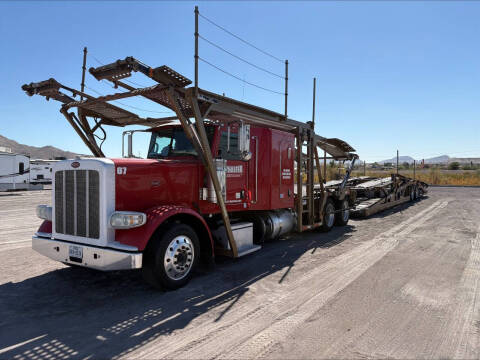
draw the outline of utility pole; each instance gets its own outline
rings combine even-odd
[[[195,40],[195,53],[194,57],[195,61],[195,89],[195,96],[198,97],[198,61],[199,57],[198,54],[198,35],[199,37],[198,28],[198,16],[199,12],[198,10],[198,6],[195,6],[195,34],[194,32]]]
[[[413,178],[415,181],[416,177],[416,160],[414,160],[413,165]]]
[[[83,60],[82,73],[81,90],[82,94],[84,92],[85,84],[86,63],[87,57],[87,47],[84,47],[83,52]],[[81,95],[81,100],[83,100],[83,98]]]
[[[363,170],[363,175],[366,176],[366,161],[364,161],[364,162],[363,166],[364,164],[363,168],[364,172]]]
[[[398,176],[399,173],[399,152],[397,149],[397,157],[396,168],[396,172]]]
[[[314,177],[315,155],[314,155],[316,147],[315,140],[315,133],[314,129],[315,123],[315,113],[316,83],[316,79],[314,76],[313,81],[313,93],[312,116],[311,129],[308,144],[308,175],[307,194],[308,198],[307,202],[309,211],[309,224],[314,223],[315,205],[313,197],[314,189]]]
[[[324,171],[324,181],[326,184],[327,180],[327,169],[326,171],[327,166],[326,163],[327,165],[326,160],[326,152],[324,149],[324,165],[323,163]]]
[[[316,79],[314,76],[313,83],[313,99],[312,116],[312,129],[314,129],[315,119],[315,109],[316,87]]]
[[[285,122],[288,118],[288,60],[285,60]]]

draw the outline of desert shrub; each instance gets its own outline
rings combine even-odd
[[[449,164],[448,167],[449,170],[459,170],[460,168],[460,164],[457,162],[453,162]]]

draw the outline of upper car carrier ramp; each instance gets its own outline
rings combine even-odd
[[[238,250],[234,239],[212,156],[204,125],[205,118],[215,122],[241,122],[294,133],[297,141],[296,162],[302,166],[296,166],[297,194],[302,194],[302,171],[306,163],[305,172],[307,176],[307,207],[305,211],[301,196],[295,201],[298,214],[297,230],[301,231],[318,226],[313,219],[322,217],[323,206],[315,207],[313,203],[314,181],[314,170],[315,164],[321,181],[320,165],[317,147],[325,151],[335,160],[352,160],[352,165],[357,156],[351,146],[339,139],[328,139],[315,134],[313,122],[305,123],[287,118],[282,114],[257,106],[223,96],[192,86],[190,80],[165,65],[153,69],[132,57],[128,57],[109,64],[89,69],[90,74],[98,80],[106,80],[111,82],[115,88],[121,87],[126,91],[98,97],[92,96],[84,92],[66,86],[53,79],[21,86],[29,96],[36,94],[62,102],[61,112],[66,118],[95,156],[104,157],[103,153],[95,138],[95,131],[105,125],[119,126],[134,125],[157,126],[177,120],[181,123],[186,135],[192,143],[212,180],[229,241],[231,251],[227,254],[237,258]],[[175,117],[157,118],[144,118],[110,103],[113,100],[142,96],[177,113]],[[120,80],[131,76],[132,72],[139,72],[155,81],[158,85],[142,88],[135,88]],[[303,146],[307,146],[307,156],[304,163],[302,151]],[[93,119],[95,123],[92,127],[87,118]],[[77,107],[77,115],[69,110]],[[320,182],[321,191],[324,195],[323,182]],[[348,180],[348,173],[343,184]],[[73,99],[79,95],[79,100]],[[326,200],[325,194],[322,201]]]
[[[140,72],[161,84],[169,85],[179,87],[185,87],[193,83],[189,79],[183,76],[172,69],[165,65],[156,68],[152,68],[144,64],[132,57],[128,57],[123,60],[119,60],[113,63],[94,68],[90,68],[89,71],[97,80],[108,80],[114,82],[127,77],[131,76],[132,71]]]

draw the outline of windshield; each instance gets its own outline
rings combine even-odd
[[[197,152],[181,127],[173,127],[171,128],[159,130],[153,133],[151,139],[148,155],[148,158],[161,158],[179,156],[197,156]],[[211,140],[213,133],[213,127],[207,127],[206,129],[209,140]]]

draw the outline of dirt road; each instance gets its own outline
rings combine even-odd
[[[480,308],[480,189],[454,188],[433,188],[426,199],[391,210],[365,220],[356,220],[327,234],[314,232],[293,236],[285,240],[267,244],[261,251],[237,260],[219,260],[214,271],[197,275],[187,287],[174,292],[163,293],[154,291],[144,285],[138,272],[103,273],[65,266],[38,255],[30,249],[29,238],[39,222],[34,215],[35,204],[50,202],[48,192],[32,192],[0,197],[0,358],[30,359],[109,358],[114,357],[143,358],[366,358],[480,358]]]

